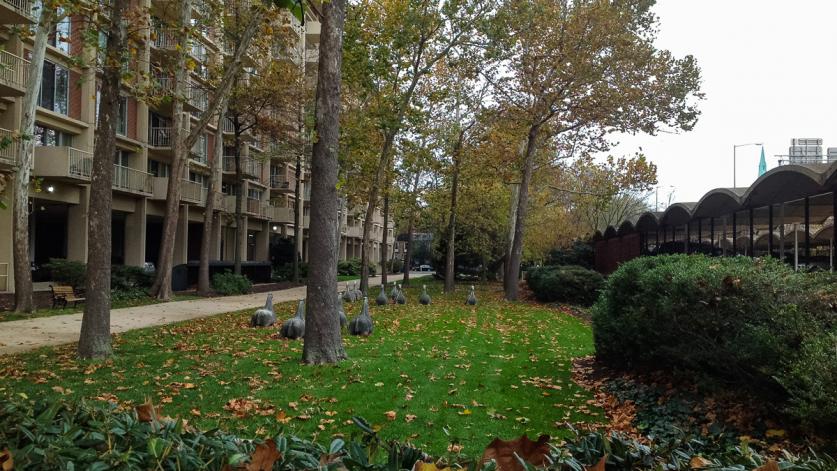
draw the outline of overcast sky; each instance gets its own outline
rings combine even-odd
[[[701,105],[702,115],[696,128],[689,133],[653,136],[641,135],[623,137],[613,153],[618,155],[631,153],[641,147],[647,156],[658,165],[660,201],[674,186],[674,201],[695,201],[711,188],[732,186],[733,144],[763,142],[768,168],[777,166],[776,154],[787,154],[791,137],[818,137],[824,139],[824,148],[837,145],[837,0],[659,0],[655,8],[660,20],[659,46],[670,50],[679,57],[689,53],[696,57],[702,70],[703,86],[706,98]],[[757,177],[760,147],[738,148],[738,186],[747,186]]]

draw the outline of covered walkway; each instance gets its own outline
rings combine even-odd
[[[593,239],[596,253],[596,268],[605,273],[613,271],[620,263],[640,255],[653,255],[665,253],[703,253],[718,256],[770,256],[779,258],[799,269],[816,269],[833,270],[837,237],[834,221],[837,213],[837,162],[831,163],[789,164],[774,168],[757,179],[751,186],[743,188],[717,188],[706,193],[699,201],[674,203],[663,212],[647,212],[595,235]]]

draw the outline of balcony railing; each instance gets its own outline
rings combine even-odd
[[[206,90],[197,86],[196,84],[190,84],[189,89],[189,104],[198,111],[203,111],[207,109],[208,103],[208,94]]]
[[[8,165],[14,165],[16,162],[19,144],[13,137],[13,133],[9,130],[0,128],[0,163]]]
[[[8,291],[9,285],[8,287],[9,271],[9,263],[5,262],[0,263],[0,291]]]
[[[153,147],[159,147],[163,148],[168,147],[172,147],[173,141],[173,128],[169,126],[165,127],[153,127],[149,128],[149,145]]]
[[[29,0],[0,0],[0,23],[7,24],[18,24],[26,22],[34,22],[35,19],[33,13],[32,2]]]
[[[273,222],[292,224],[293,223],[294,213],[292,208],[285,207],[267,206],[267,212],[266,216]]]
[[[222,131],[225,133],[234,133],[235,131],[234,125],[232,121],[229,118],[225,118],[222,123]]]
[[[248,197],[246,203],[246,212],[253,215],[259,216],[263,215],[263,204],[261,200]]]
[[[178,45],[177,36],[174,29],[159,28],[155,28],[152,34],[153,40],[153,46],[158,49],[171,50],[176,49]]]
[[[91,152],[67,146],[35,146],[35,166],[34,170],[36,176],[67,178],[77,180],[89,181],[92,171],[92,165],[93,153]]]
[[[23,96],[26,84],[28,81],[29,68],[30,62],[18,56],[4,50],[0,52],[0,83],[3,87],[0,91],[3,95],[10,96]]]
[[[295,191],[296,178],[285,175],[272,175],[270,178],[271,189],[280,190]]]
[[[128,192],[146,194],[152,194],[153,190],[151,176],[149,173],[128,167],[114,164],[112,187],[118,190],[123,190]]]
[[[73,177],[85,179],[90,179],[92,172],[92,160],[93,156],[92,152],[85,151],[71,147],[67,147],[69,166],[68,174]]]
[[[181,182],[181,200],[198,204],[203,204],[205,194],[202,185],[198,182],[182,179]]]
[[[254,159],[246,158],[241,158],[241,170],[242,174],[251,176],[260,177],[262,172],[263,164],[262,162]],[[223,171],[233,173],[236,171],[235,162],[235,158],[231,156],[224,156],[223,161]]]

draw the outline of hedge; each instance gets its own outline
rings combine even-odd
[[[246,276],[242,275],[238,275],[228,271],[224,271],[226,272],[214,274],[212,278],[212,286],[213,290],[222,295],[248,294],[252,289],[252,284]]]
[[[597,358],[619,367],[650,366],[694,371],[737,388],[746,388],[763,399],[778,402],[784,410],[806,423],[827,427],[837,425],[837,399],[817,391],[837,391],[837,365],[835,349],[837,285],[831,275],[797,273],[776,259],[714,258],[698,255],[671,255],[635,259],[625,263],[608,278],[600,298],[593,308],[593,329]]]
[[[602,275],[592,270],[579,266],[550,266],[528,269],[527,274],[527,284],[540,302],[560,302],[586,305],[590,305],[594,303],[604,282]]]

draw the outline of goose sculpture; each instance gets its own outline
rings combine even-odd
[[[350,284],[347,284],[346,290],[343,294],[342,297],[343,301],[348,302],[352,302],[353,300],[353,294],[350,287]]]
[[[363,303],[361,313],[355,318],[350,321],[348,328],[350,334],[357,336],[369,336],[373,331],[373,321],[369,313],[368,300],[367,298],[363,298]]]
[[[400,305],[406,304],[406,298],[402,289],[400,285],[397,285],[397,293],[396,300],[397,304],[402,304]]]
[[[304,337],[305,327],[305,321],[304,317],[305,313],[305,301],[300,299],[295,316],[285,321],[280,328],[280,334],[284,337],[290,339],[298,339]]]
[[[251,327],[263,327],[272,326],[276,321],[276,316],[273,309],[273,293],[268,293],[264,307],[257,310],[251,318]]]
[[[419,302],[423,305],[427,305],[431,304],[431,298],[427,292],[426,287],[426,285],[422,285],[422,292],[419,298]]]
[[[379,306],[385,305],[388,303],[388,299],[385,290],[385,286],[382,284],[380,287],[380,291],[377,297],[376,298],[376,304]]]
[[[341,329],[346,327],[347,323],[348,323],[346,315],[343,306],[342,295],[338,293],[337,302],[337,311]]]
[[[467,298],[466,303],[468,305],[476,305],[477,303],[477,299],[475,295],[475,289],[473,285],[470,288],[469,294]]]

